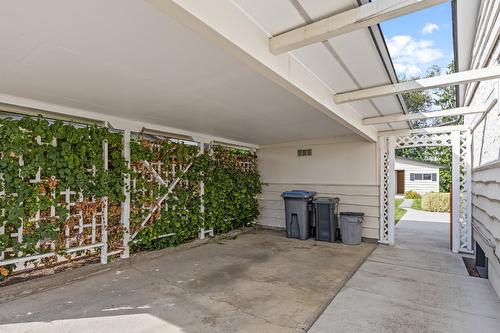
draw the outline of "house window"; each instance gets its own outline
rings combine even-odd
[[[422,181],[420,180],[429,181],[437,181],[437,173],[410,173],[410,181]]]

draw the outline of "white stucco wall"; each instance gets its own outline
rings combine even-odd
[[[488,258],[489,278],[496,291],[500,296],[500,108],[498,102],[493,109],[483,116],[479,115],[465,116],[465,123],[470,124],[473,128],[472,134],[473,138],[472,149],[473,154],[472,191],[472,207],[473,239],[481,246]],[[499,89],[500,79],[480,82],[472,97],[471,106],[483,103],[490,98],[500,99],[500,93]],[[486,66],[499,66],[500,48],[497,40],[492,52],[488,51],[487,45],[491,45],[486,38],[474,48],[473,53],[484,54],[490,54],[485,64],[478,63],[480,67]],[[498,36],[498,28],[497,31],[491,31],[491,36]],[[485,26],[494,26],[492,21]],[[479,19],[484,22],[484,17]]]
[[[284,191],[295,189],[300,189],[316,191],[318,196],[340,197],[340,211],[352,211],[365,213],[365,220],[362,226],[362,237],[378,239],[379,227],[379,193],[377,167],[377,148],[376,143],[370,143],[353,136],[348,136],[324,140],[261,147],[258,151],[259,170],[264,183],[262,195],[260,199],[260,215],[258,223],[267,226],[285,228],[284,203],[280,195]],[[297,157],[297,149],[312,149],[312,156]]]
[[[415,191],[420,194],[424,194],[430,192],[439,192],[439,168],[435,167],[428,166],[424,166],[417,163],[413,163],[409,161],[400,160],[396,159],[395,166],[395,170],[405,170],[405,183],[404,192]],[[410,173],[429,174],[436,173],[436,181],[428,180],[417,180],[411,181],[410,177]]]

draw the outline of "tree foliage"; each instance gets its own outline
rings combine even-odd
[[[409,113],[429,112],[454,108],[456,107],[456,97],[454,85],[446,87],[428,90],[408,92],[403,94],[404,99]],[[397,156],[409,158],[443,165],[445,168],[440,170],[440,191],[446,192],[450,190],[451,182],[451,147],[440,146],[438,147],[416,147],[399,149],[395,152]],[[457,124],[464,121],[461,116],[454,116],[452,117],[446,117],[418,120],[412,121],[413,128],[418,128],[433,127]],[[434,65],[428,69],[425,77],[432,77],[440,75],[442,72],[440,67]],[[454,64],[450,63],[447,67],[446,74],[454,73]],[[422,77],[410,77],[411,81]],[[403,82],[407,79],[403,77]]]

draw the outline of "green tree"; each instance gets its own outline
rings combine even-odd
[[[456,95],[454,86],[449,86],[430,90],[416,91],[402,94],[404,99],[409,113],[432,112],[432,111],[450,109],[456,107]],[[449,191],[451,184],[451,163],[452,155],[450,147],[440,146],[436,147],[415,147],[399,149],[395,152],[397,156],[435,163],[443,165],[446,168],[440,169],[440,191],[445,192]],[[464,121],[461,116],[453,116],[412,121],[412,126],[415,128],[433,127],[456,124]],[[439,67],[434,65],[427,70],[425,77],[432,77],[441,75],[442,71]],[[450,63],[446,69],[446,74],[454,73],[454,64]],[[422,77],[410,77],[411,81]],[[403,77],[401,81],[407,80]]]

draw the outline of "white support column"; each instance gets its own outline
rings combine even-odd
[[[130,238],[130,206],[131,202],[130,193],[130,174],[124,174],[124,192],[125,198],[121,205],[121,223],[124,228],[123,239],[123,250],[120,258],[128,258],[130,254],[129,244]],[[127,164],[128,168],[130,168],[130,129],[125,129],[123,135],[123,149],[122,154]]]
[[[200,213],[203,217],[205,212],[204,199],[205,189],[204,182],[202,181],[199,182],[200,190],[200,203],[201,201],[200,208]],[[205,143],[203,142],[199,142],[199,152],[200,154],[204,154],[205,150]]]
[[[395,208],[394,204],[395,200],[395,154],[395,137],[389,137],[388,142],[388,155],[389,153],[388,161],[389,171],[388,180],[389,178],[388,187],[388,222],[389,226],[388,233],[388,237],[389,245],[394,246],[395,242]]]
[[[101,222],[101,241],[103,244],[101,247],[101,251],[100,255],[101,259],[101,264],[106,264],[108,255],[108,243],[107,245],[108,237],[107,233],[108,221],[108,197],[103,197],[102,200],[103,205],[102,209]],[[103,151],[103,155],[104,169],[107,173],[108,169],[108,144],[107,140],[104,140],[102,145]]]
[[[387,151],[387,137],[380,137],[379,140],[379,176],[379,182],[380,180],[379,189],[380,196],[379,201],[380,205],[379,210],[379,243],[387,243],[386,228],[386,198],[387,200],[385,189],[385,155]]]
[[[460,131],[454,131],[451,133],[452,151],[452,200],[453,202],[451,210],[452,212],[452,220],[453,226],[452,231],[452,251],[458,254],[460,243]]]
[[[472,243],[472,134],[470,130],[467,130],[465,136],[466,143],[465,162],[466,167],[464,171],[465,171],[466,183],[466,196],[467,200],[465,210],[466,208],[467,237],[467,250],[471,252],[473,248]]]
[[[199,185],[200,187],[200,202],[201,200],[200,209],[200,214],[204,219],[205,208],[204,201],[205,189],[205,185],[203,181],[200,181]],[[204,239],[207,235],[210,237],[214,235],[214,233],[213,229],[206,229],[205,223],[203,223],[203,227],[201,227],[198,233],[198,238],[200,239]],[[198,138],[199,146],[199,153],[200,155],[205,153],[205,145],[212,145],[206,140],[208,139]],[[210,151],[211,153],[211,147],[210,149],[209,153]]]

